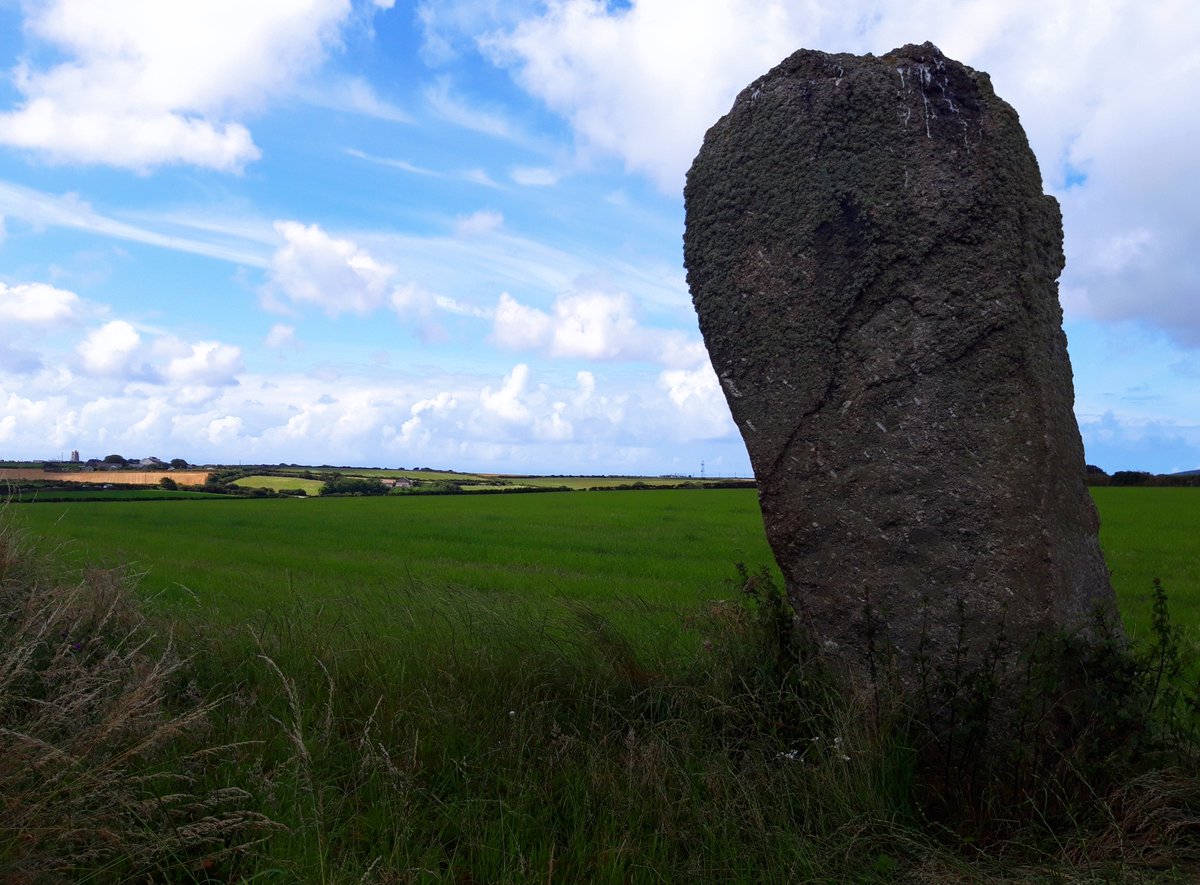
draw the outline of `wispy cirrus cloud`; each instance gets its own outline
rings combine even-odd
[[[186,222],[188,228],[218,235],[206,239],[175,235],[144,225],[132,224],[94,210],[89,203],[72,193],[51,194],[8,182],[0,181],[0,212],[36,227],[54,227],[85,231],[105,236],[218,259],[252,267],[267,266],[268,251],[259,247],[263,241],[235,227],[223,228],[219,225],[194,219]]]

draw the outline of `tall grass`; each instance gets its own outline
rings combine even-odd
[[[191,773],[214,748],[192,741],[204,732],[213,706],[180,683],[186,664],[168,638],[157,633],[138,612],[130,590],[131,578],[121,571],[93,569],[70,575],[34,554],[0,512],[0,880],[13,883],[124,879],[209,863],[245,849],[272,826],[264,816],[246,807],[248,794],[235,786],[197,790]]]
[[[278,881],[626,882],[631,881],[790,882],[823,876],[877,879],[909,841],[902,808],[903,781],[880,776],[877,727],[822,689],[774,684],[749,649],[759,624],[739,605],[719,605],[690,618],[689,635],[667,630],[631,638],[584,604],[567,605],[556,616],[506,597],[414,587],[335,609],[298,600],[290,610],[254,623],[244,636],[208,637],[213,649],[197,658],[215,669],[200,676],[237,685],[238,701],[223,708],[218,728],[235,742],[257,739],[225,771],[213,771],[214,784],[237,776],[259,797],[265,814],[290,826],[271,838]]]

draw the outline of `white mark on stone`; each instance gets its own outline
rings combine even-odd
[[[732,396],[739,398],[743,395],[731,378],[726,375],[722,375],[720,380]]]
[[[752,431],[757,431],[757,429],[753,422],[747,419],[746,426]]]
[[[882,432],[886,433],[887,429],[881,422],[875,421],[875,426]]]

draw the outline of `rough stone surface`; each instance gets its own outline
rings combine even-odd
[[[830,658],[863,673],[868,649],[892,646],[903,677],[927,651],[945,663],[958,647],[968,661],[979,660],[1001,626],[1017,645],[1040,631],[1085,625],[1096,606],[1113,611],[1114,598],[1097,540],[1098,518],[1087,489],[1056,280],[1064,264],[1060,213],[1055,199],[1042,193],[1041,175],[1014,110],[995,95],[989,77],[950,59],[928,42],[873,58],[800,50],[741,92],[730,112],[710,129],[686,180],[685,264],[704,339],[753,463],[767,531],[798,617]]]

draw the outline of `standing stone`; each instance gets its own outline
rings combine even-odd
[[[995,95],[988,76],[949,59],[928,43],[905,46],[879,58],[801,50],[743,90],[728,113],[710,129],[686,180],[685,264],[704,339],[754,466],[767,533],[799,620],[831,662],[865,675],[869,656],[889,646],[902,678],[911,684],[919,659],[949,666],[957,646],[965,664],[979,663],[1001,629],[1018,646],[1043,631],[1084,627],[1097,607],[1112,613],[1115,600],[1097,540],[1098,516],[1088,493],[1056,281],[1064,265],[1060,211],[1054,198],[1043,194],[1040,172],[1014,110]]]

